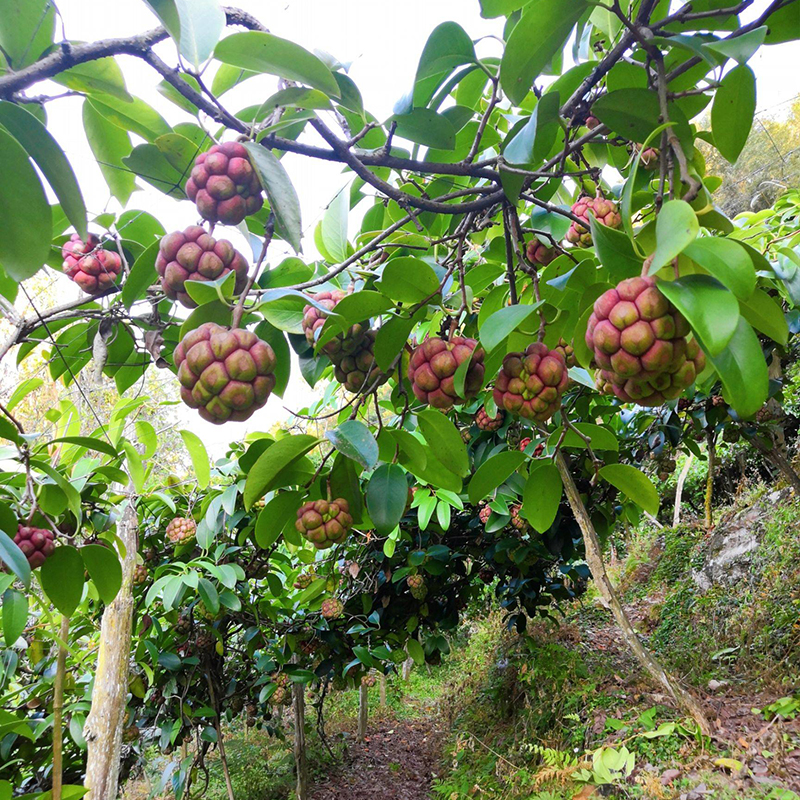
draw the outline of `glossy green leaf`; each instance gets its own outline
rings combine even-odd
[[[767,26],[761,26],[742,35],[732,38],[728,38],[720,41],[708,42],[701,46],[706,49],[730,58],[741,64],[747,62],[763,43],[768,30]]]
[[[519,105],[531,89],[532,84],[546,66],[564,47],[572,29],[587,8],[586,0],[572,0],[568,5],[561,0],[532,0],[525,7],[521,16],[508,38],[500,67],[500,81],[504,91],[513,104]]]
[[[729,289],[741,300],[746,300],[752,295],[756,285],[756,275],[752,260],[746,250],[735,240],[718,237],[704,237],[697,239],[684,249],[684,254],[702,267]]]
[[[284,469],[289,467],[321,442],[317,437],[305,434],[299,434],[284,437],[271,445],[261,454],[247,475],[244,492],[244,504],[246,509],[250,508],[255,500],[263,496],[274,484]]]
[[[0,217],[3,221],[3,232],[0,238],[0,261],[5,272],[12,278],[20,282],[34,275],[42,266],[49,255],[52,223],[51,212],[41,182],[24,149],[17,140],[4,129],[0,127],[0,151],[3,155],[3,179],[0,183]],[[24,215],[18,212],[24,208]]]
[[[90,577],[95,584],[101,599],[106,605],[112,602],[119,591],[122,581],[122,569],[116,553],[108,546],[91,544],[82,546],[79,551]]]
[[[56,6],[49,0],[0,0],[0,48],[14,70],[19,70],[34,63],[53,42],[55,28]]]
[[[533,467],[530,473],[523,492],[522,514],[537,532],[543,533],[548,530],[555,519],[559,506],[563,490],[562,481],[557,468],[551,462],[544,462]]]
[[[283,397],[289,380],[292,366],[288,342],[284,333],[266,321],[263,321],[256,326],[255,332],[257,336],[271,346],[276,356],[276,362],[274,371],[275,383],[272,393],[279,397]]]
[[[26,397],[31,393],[41,387],[44,383],[44,379],[40,378],[29,378],[19,382],[10,396],[6,404],[6,409],[10,412]]]
[[[445,468],[456,475],[463,477],[469,474],[469,461],[464,443],[459,432],[451,421],[439,411],[432,409],[428,409],[418,413],[417,418],[420,430],[431,449],[431,453],[442,463]]]
[[[0,561],[14,573],[26,586],[30,585],[31,570],[27,559],[13,539],[17,532],[16,525],[16,517],[4,506],[0,506],[0,512],[7,511],[8,515],[0,513]],[[10,522],[14,525],[5,525],[10,520],[4,520],[4,516],[11,516]]]
[[[27,624],[28,612],[28,601],[25,595],[15,589],[9,588],[2,593],[2,618],[4,639],[7,647],[12,647],[22,634]]]
[[[230,34],[215,47],[214,55],[220,61],[257,72],[277,75],[286,79],[303,83],[319,90],[332,97],[340,97],[339,87],[330,69],[316,56],[297,44],[268,33],[252,31]]]
[[[456,139],[456,130],[448,118],[428,108],[416,108],[404,114],[396,114],[388,120],[386,124],[396,123],[396,136],[425,146],[442,150],[451,150],[455,147]]]
[[[383,371],[387,371],[400,353],[407,341],[416,321],[400,317],[392,317],[382,325],[377,334],[374,349],[374,354],[378,365]]]
[[[175,167],[157,145],[148,143],[137,145],[128,156],[122,158],[123,165],[147,182],[168,196],[178,199],[182,199],[186,197],[183,187],[186,179],[186,172]]]
[[[126,204],[135,188],[135,176],[125,166],[122,159],[130,155],[132,148],[130,137],[126,132],[103,117],[87,100],[83,105],[82,111],[83,123],[88,142],[111,193],[122,205]]]
[[[104,439],[86,436],[65,436],[48,441],[47,446],[49,447],[55,444],[62,443],[70,444],[105,454],[115,458],[119,458],[119,452],[111,443]]]
[[[441,282],[433,269],[428,263],[412,256],[398,256],[386,262],[378,287],[386,296],[397,302],[410,303],[417,303],[437,294]]]
[[[588,446],[586,442],[576,431],[589,438],[592,450],[607,450],[617,452],[619,448],[619,443],[614,433],[606,428],[591,423],[576,422],[565,432],[557,428],[550,436],[548,440],[548,446],[555,447],[560,440],[562,447],[584,449]]]
[[[649,270],[650,274],[654,274],[659,269],[670,262],[695,240],[699,232],[699,224],[696,214],[689,204],[681,200],[668,200],[662,207],[656,219],[656,247]]]
[[[139,98],[134,97],[131,101],[126,101],[110,95],[95,95],[87,100],[96,111],[108,121],[127,131],[137,134],[147,141],[153,142],[160,136],[172,132],[170,126],[158,112],[147,103]]]
[[[751,68],[743,63],[728,72],[723,78],[715,94],[711,112],[711,123],[715,146],[723,157],[732,163],[737,160],[747,140],[753,122],[756,106],[756,85],[755,76]]]
[[[77,180],[70,164],[60,146],[42,123],[22,106],[4,101],[0,103],[0,125],[6,128],[27,151],[36,163],[58,199],[64,213],[80,235],[85,239],[87,234],[86,208]]]
[[[675,281],[660,281],[658,285],[661,291],[685,317],[698,337],[705,353],[710,356],[714,356],[722,352],[731,340],[736,330],[739,319],[739,305],[734,295],[713,277],[702,275],[690,275]]]
[[[656,92],[648,89],[632,88],[628,89],[619,89],[600,96],[592,105],[592,113],[613,131],[636,142],[644,142],[661,123],[659,100]]]
[[[55,75],[50,79],[75,91],[90,94],[110,95],[125,101],[132,101],[132,97],[126,89],[123,74],[116,60],[112,56],[82,63]]]
[[[487,353],[491,353],[498,346],[515,330],[528,320],[535,312],[540,303],[530,305],[519,305],[507,306],[493,313],[480,327],[480,340]]]
[[[134,446],[125,439],[121,439],[120,445],[125,452],[128,470],[135,487],[137,493],[141,493],[144,488],[145,472],[141,456]]]
[[[159,242],[156,241],[137,257],[131,268],[130,272],[122,287],[121,298],[126,309],[130,309],[135,302],[144,298],[147,290],[158,278],[155,262],[159,252]]]
[[[346,189],[342,189],[331,202],[325,212],[321,221],[321,234],[326,250],[330,255],[333,262],[342,262],[347,258],[348,250],[348,234],[349,194]]]
[[[367,426],[358,420],[345,420],[336,429],[326,432],[325,436],[336,448],[339,452],[362,465],[366,469],[371,469],[376,466],[379,456],[379,450],[377,442]]]
[[[508,163],[520,165],[537,164],[547,156],[552,147],[559,128],[559,93],[555,92],[544,95],[536,105],[525,126],[515,134],[503,151],[503,157]]]
[[[425,654],[422,645],[415,639],[408,639],[405,646],[406,651],[418,667],[425,663]]]
[[[758,338],[745,319],[739,318],[737,327],[733,336],[725,349],[717,355],[707,354],[711,362],[716,369],[723,386],[723,396],[742,418],[752,417],[763,405],[767,399],[769,384],[768,370]]]
[[[199,488],[204,489],[209,485],[210,477],[210,460],[205,446],[199,436],[189,430],[183,429],[179,431],[184,444],[189,453]]]
[[[253,164],[266,193],[280,233],[297,252],[301,252],[302,225],[299,199],[295,189],[283,165],[269,150],[254,142],[248,142],[244,144],[250,155]],[[249,34],[235,34],[232,38],[236,36]]]
[[[383,464],[372,475],[367,486],[366,495],[366,504],[371,519],[379,535],[385,536],[391,533],[399,523],[403,515],[408,498],[408,486],[404,470],[396,464]]]
[[[78,550],[74,547],[67,545],[63,545],[56,548],[40,569],[39,577],[42,588],[49,599],[61,614],[68,617],[72,616],[83,594],[85,564]]]
[[[225,27],[226,21],[225,14],[218,0],[145,0],[167,29],[174,41],[178,44],[181,55],[198,70],[203,63],[211,56]]]
[[[525,454],[518,451],[504,451],[497,454],[484,461],[471,478],[468,487],[468,495],[471,504],[475,505],[489,497],[494,490],[508,479],[526,460]]]
[[[599,470],[599,476],[618,489],[631,500],[653,516],[657,515],[660,503],[658,492],[650,479],[639,470],[631,465],[621,464],[611,464],[603,467]]]
[[[764,290],[757,289],[745,300],[740,300],[740,310],[742,317],[756,329],[783,346],[787,346],[789,331],[787,321],[779,300],[770,296]]]
[[[255,534],[256,542],[260,548],[265,549],[271,547],[280,537],[285,526],[292,520],[296,518],[296,513],[303,502],[303,498],[300,492],[283,492],[273,497],[259,514],[256,524]]]
[[[611,228],[600,223],[590,214],[590,227],[594,246],[601,264],[608,270],[609,278],[615,282],[641,274],[643,260],[635,251],[630,239],[623,231]]]
[[[421,55],[416,74],[413,95],[413,106],[418,108],[427,106],[439,85],[452,72],[455,67],[475,61],[475,50],[472,40],[463,28],[455,22],[449,21],[440,24],[431,32]]]

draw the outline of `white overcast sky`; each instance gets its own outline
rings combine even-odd
[[[458,21],[473,39],[502,32],[502,20],[481,19],[477,0],[280,0],[231,0],[231,4],[253,13],[275,34],[292,40],[311,50],[326,50],[343,63],[353,62],[349,73],[361,90],[366,108],[381,120],[389,116],[396,101],[411,88],[419,55],[432,28],[446,20]],[[59,0],[58,5],[64,20],[67,38],[86,41],[134,34],[155,26],[159,22],[142,0]],[[67,98],[48,104],[49,127],[67,153],[76,171],[91,214],[116,209],[85,139],[81,119],[81,98]],[[306,237],[304,244],[305,256],[314,257],[313,229],[327,203],[348,180],[340,166],[288,154],[284,160],[301,200]],[[758,76],[758,108],[771,110],[800,93],[800,44],[794,43],[764,48],[750,61]],[[200,434],[218,456],[226,443],[250,431],[263,430],[287,416],[282,405],[298,410],[310,401],[311,392],[298,373],[292,379],[283,402],[276,396],[247,423],[233,423],[220,427],[205,423],[187,409],[184,413],[185,424]],[[172,124],[189,118],[155,90],[161,78],[138,58],[119,56],[130,92],[150,102]],[[159,218],[168,230],[182,228],[198,221],[193,203],[173,201],[144,183],[143,188],[132,196],[127,208],[146,209]],[[264,99],[274,86],[253,79],[223,97],[226,107],[233,111]],[[165,42],[157,48],[163,58],[174,65],[176,56],[173,43]],[[488,39],[479,45],[479,54],[499,54],[499,43]],[[758,0],[743,18],[750,19],[766,6],[766,0]],[[280,247],[271,252],[270,264],[276,265],[282,256]],[[249,256],[241,239],[236,243]]]

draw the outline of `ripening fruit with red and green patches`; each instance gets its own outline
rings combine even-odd
[[[660,153],[658,149],[652,147],[648,147],[641,151],[640,164],[645,170],[653,170],[657,169],[659,165]]]
[[[133,578],[133,586],[142,586],[147,582],[148,576],[148,572],[147,567],[143,564],[137,564],[134,569]]]
[[[407,576],[407,583],[412,597],[418,600],[424,600],[428,591],[423,578],[421,575],[416,574]]]
[[[275,355],[270,345],[251,332],[241,328],[227,329],[211,321],[189,332],[175,349],[174,358],[181,387],[181,398],[187,405],[198,410],[203,419],[218,424],[228,421],[243,421],[265,405],[276,383],[274,372],[276,363]]]
[[[482,406],[475,415],[475,425],[481,430],[491,432],[497,431],[503,424],[505,416],[502,411],[498,411],[494,417],[490,417],[486,411]]]
[[[194,308],[197,304],[186,291],[185,281],[211,282],[226,276],[231,272],[235,273],[234,294],[238,295],[244,290],[247,280],[248,265],[243,255],[234,248],[231,242],[225,239],[215,239],[201,226],[190,226],[184,230],[171,233],[161,238],[155,266],[161,281],[161,286],[168,297],[179,302],[187,308]]]
[[[529,262],[545,266],[554,260],[558,254],[557,250],[553,247],[547,246],[536,238],[534,238],[528,242],[526,249],[526,255]]]
[[[659,289],[655,277],[628,278],[596,299],[587,327],[586,344],[593,353],[593,361],[599,368],[596,378],[597,386],[603,393],[614,394],[622,400],[649,406],[661,405],[667,400],[676,398],[692,383],[705,366],[705,357],[694,339],[687,339],[691,329],[685,319]]]
[[[319,550],[330,548],[335,544],[341,543],[347,536],[354,522],[349,512],[349,504],[344,498],[338,498],[332,501],[322,500],[310,501],[302,505],[297,512],[296,529]]]
[[[256,213],[263,205],[262,188],[257,175],[251,164],[246,148],[238,142],[227,142],[212,147],[197,157],[186,185],[186,193],[190,200],[194,201],[201,216],[210,222],[237,225],[247,216]]]
[[[361,685],[370,688],[374,687],[376,684],[376,679],[375,675],[370,674],[362,676],[361,681]]]
[[[597,222],[611,228],[621,228],[622,220],[615,202],[602,197],[582,197],[571,207],[571,212],[583,222],[572,222],[566,234],[566,240],[571,243],[583,247],[588,247],[592,245],[592,239],[589,220],[589,215],[594,216]]]
[[[321,603],[321,613],[323,617],[328,620],[333,620],[341,617],[344,609],[343,605],[338,598],[328,598]]]
[[[522,506],[516,505],[510,508],[511,524],[515,529],[521,532],[527,531],[530,527],[528,521],[523,518],[520,513]]]
[[[314,576],[312,573],[303,573],[298,575],[293,585],[297,589],[304,590],[310,586],[313,580]]]
[[[457,336],[447,340],[440,338],[428,338],[414,349],[409,360],[408,377],[415,395],[420,401],[436,408],[447,409],[456,404],[462,404],[475,397],[482,385],[485,372],[484,359],[484,350],[478,346],[476,340]],[[470,364],[466,369],[463,396],[455,390],[455,375],[460,365],[471,359]]]
[[[486,525],[492,513],[492,509],[488,505],[481,507],[479,514],[479,518],[482,524]]]
[[[333,359],[340,359],[356,353],[361,347],[367,334],[367,327],[360,323],[356,323],[343,332],[338,334],[319,348],[321,352]],[[309,304],[304,307],[301,325],[307,341],[310,345],[315,347],[328,315],[314,305]],[[340,290],[318,292],[310,298],[319,306],[329,311],[333,311],[338,303],[347,296],[347,292]]]
[[[19,524],[17,533],[14,538],[15,543],[23,553],[32,569],[42,566],[53,552],[55,548],[54,534],[50,530]]]
[[[168,525],[166,530],[166,534],[169,541],[176,546],[187,544],[194,540],[196,533],[196,524],[194,520],[190,518],[176,517],[171,520]]]
[[[78,234],[73,234],[70,239],[62,246],[63,272],[85,292],[89,294],[95,294],[103,291],[113,285],[119,276],[122,268],[122,261],[119,253],[101,248],[99,237],[90,233],[85,243]]]
[[[351,353],[340,352],[336,355],[330,356],[334,369],[334,376],[337,382],[341,384],[350,392],[357,393],[365,392],[385,383],[389,376],[381,371],[377,364],[374,353],[374,346],[377,334],[375,330],[368,330],[355,351]]]
[[[568,370],[563,357],[558,351],[550,349],[541,342],[535,342],[528,346],[524,352],[509,353],[505,356],[501,369],[495,382],[493,397],[497,407],[531,420],[542,422],[546,421],[560,408],[561,397],[569,382]]]
[[[558,343],[554,349],[561,354],[568,368],[574,367],[577,363],[575,358],[573,346],[568,341],[563,338],[560,338]]]

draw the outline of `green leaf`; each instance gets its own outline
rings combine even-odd
[[[20,382],[13,391],[6,404],[6,408],[10,413],[23,399],[43,385],[44,381],[42,378],[29,378]]]
[[[429,108],[416,108],[404,114],[397,114],[388,119],[387,124],[396,122],[396,135],[403,138],[421,145],[442,150],[453,150],[456,142],[456,130],[448,118]]]
[[[547,65],[563,48],[573,27],[587,8],[586,0],[574,0],[567,4],[560,0],[532,0],[525,7],[521,16],[508,38],[500,67],[500,81],[504,91],[513,104],[519,105],[529,92],[533,82]]]
[[[27,559],[13,539],[17,532],[17,523],[14,515],[6,505],[0,505],[0,559],[27,588],[30,584],[31,569]]]
[[[325,212],[321,221],[321,235],[326,249],[334,262],[342,262],[347,258],[348,250],[348,233],[349,193],[346,189],[342,189],[331,202]]]
[[[268,549],[280,536],[285,526],[296,516],[296,512],[302,504],[303,500],[299,492],[284,492],[273,497],[259,514],[256,524],[255,533],[256,542],[261,549]]]
[[[535,107],[525,126],[515,134],[503,151],[503,157],[508,163],[522,165],[535,164],[540,162],[547,156],[553,145],[559,126],[559,92],[545,94]]]
[[[289,380],[291,369],[291,358],[288,343],[285,334],[266,321],[262,321],[257,326],[255,330],[256,335],[271,346],[276,356],[276,364],[274,374],[276,382],[272,393],[279,397],[283,397]]]
[[[184,338],[188,332],[197,328],[206,322],[212,321],[222,325],[230,325],[232,311],[229,306],[219,301],[214,301],[201,306],[193,310],[186,319],[181,326],[179,336],[180,339]]]
[[[346,420],[335,429],[326,433],[326,438],[344,455],[360,464],[366,469],[371,469],[376,466],[379,456],[379,450],[377,442],[367,426],[357,420]]]
[[[78,183],[69,161],[55,139],[36,117],[21,106],[3,100],[0,104],[0,124],[6,128],[29,153],[50,185],[58,200],[64,213],[84,240],[87,235],[86,209]]]
[[[264,272],[257,284],[263,288],[280,288],[307,281],[313,274],[313,269],[299,258],[291,256],[284,259],[275,267]]]
[[[756,289],[750,297],[745,300],[740,300],[740,311],[742,316],[756,329],[785,347],[787,345],[789,332],[787,321],[779,301],[760,289]]]
[[[119,65],[113,57],[107,57],[81,63],[52,77],[51,80],[61,84],[72,90],[92,95],[96,93],[114,96],[125,101],[133,101],[132,96],[127,92],[123,75]]]
[[[488,498],[493,491],[507,480],[526,460],[525,454],[518,451],[504,451],[497,454],[484,461],[471,478],[468,488],[469,503],[476,505],[482,500]]]
[[[339,87],[331,71],[319,58],[297,44],[268,33],[250,31],[229,35],[216,46],[214,54],[217,59],[225,63],[261,73],[273,74],[286,79],[303,83],[319,90],[332,97],[340,97]]]
[[[728,72],[723,78],[715,94],[711,112],[711,123],[715,147],[725,159],[732,163],[737,160],[748,138],[753,121],[756,107],[756,85],[755,76],[751,68],[743,63]]]
[[[366,504],[371,519],[379,535],[385,536],[391,533],[399,523],[403,515],[408,498],[408,486],[404,470],[396,464],[383,464],[372,475],[367,486],[366,495]]]
[[[244,492],[244,504],[246,509],[250,508],[255,500],[263,496],[272,486],[283,470],[292,464],[320,443],[317,437],[305,434],[285,436],[271,445],[261,454],[247,475]]]
[[[767,26],[761,26],[738,37],[701,44],[703,48],[723,55],[736,61],[740,64],[747,62],[763,43],[768,30]]]
[[[137,493],[141,493],[144,488],[145,472],[141,456],[134,446],[124,438],[119,442],[125,453],[130,477],[134,484]]]
[[[406,651],[413,660],[416,665],[420,666],[425,663],[425,657],[422,645],[415,639],[408,639],[405,646]]]
[[[592,214],[589,218],[593,242],[599,259],[603,266],[608,270],[610,278],[616,282],[639,275],[642,268],[642,259],[636,253],[629,237],[622,231],[614,229],[597,222]]]
[[[166,195],[178,199],[182,199],[186,197],[183,187],[185,176],[184,172],[175,167],[156,144],[138,144],[130,154],[122,159],[124,166]]]
[[[181,55],[189,61],[197,70],[211,55],[220,38],[226,23],[225,13],[217,0],[145,0],[162,22],[179,47]]]
[[[751,417],[762,407],[767,398],[769,385],[768,369],[758,338],[744,319],[739,318],[737,328],[727,347],[718,355],[707,354],[711,362],[716,369],[723,386],[723,396],[742,418]]]
[[[633,141],[644,142],[661,123],[659,100],[655,91],[639,88],[617,89],[601,96],[592,104],[592,114],[612,130]]]
[[[420,108],[427,106],[439,85],[457,66],[474,62],[476,57],[473,42],[464,29],[455,22],[447,21],[438,25],[429,36],[420,58],[415,78],[412,106]]]
[[[563,488],[561,478],[557,468],[551,463],[545,462],[532,468],[523,492],[522,514],[537,532],[543,533],[548,530],[555,519],[560,503]]]
[[[109,95],[95,95],[88,100],[97,112],[101,114],[105,119],[123,129],[137,134],[147,141],[154,142],[159,136],[173,132],[164,118],[151,106],[139,98],[134,97],[131,101],[125,101]]]
[[[690,244],[695,240],[699,232],[699,224],[695,212],[687,202],[680,200],[668,200],[662,207],[656,219],[656,247],[649,270],[650,275],[656,273],[660,268],[669,263],[682,252]]]
[[[184,284],[186,292],[198,306],[217,300],[228,303],[234,295],[236,274],[231,271],[212,281],[186,280]]]
[[[83,546],[79,551],[88,572],[97,589],[102,601],[107,605],[113,601],[121,587],[122,579],[122,569],[116,553],[107,546],[90,544]]]
[[[243,145],[248,151],[256,171],[269,200],[271,209],[275,216],[277,225],[281,234],[297,252],[301,251],[302,226],[299,199],[286,170],[281,163],[269,150],[254,142],[248,142]],[[235,34],[232,38],[246,34]]]
[[[518,328],[530,318],[541,303],[541,301],[532,305],[519,305],[507,306],[495,312],[485,320],[480,328],[480,340],[487,353],[491,353],[494,349],[504,342],[511,333]]]
[[[126,280],[124,281],[121,293],[121,297],[124,307],[129,310],[136,301],[145,297],[147,288],[155,282],[158,278],[155,262],[159,252],[159,242],[156,241],[137,257]]]
[[[675,281],[659,281],[658,287],[688,321],[698,338],[702,348],[707,355],[714,356],[722,352],[736,331],[739,318],[739,305],[734,295],[713,277],[702,275],[690,275]]]
[[[735,240],[716,237],[704,237],[697,239],[684,249],[684,254],[702,267],[729,289],[741,300],[746,300],[752,295],[756,285],[756,275],[752,260],[746,250]]]
[[[224,63],[219,65],[212,81],[211,91],[214,96],[219,97],[243,81],[258,74],[250,70],[246,70]]]
[[[131,140],[127,133],[103,117],[89,102],[85,101],[82,108],[83,123],[88,142],[100,169],[112,195],[124,206],[135,188],[135,177],[124,165],[122,159],[130,154],[132,150]]]
[[[446,469],[458,476],[464,477],[469,474],[469,460],[464,443],[458,430],[448,417],[439,411],[432,409],[428,409],[418,413],[417,418],[420,430],[431,449],[431,453],[439,460]]]
[[[411,303],[420,302],[437,293],[440,285],[440,280],[431,266],[420,259],[410,256],[398,256],[386,262],[380,281],[376,284],[382,293],[396,302]]]
[[[9,276],[20,283],[38,272],[49,255],[52,223],[51,212],[42,185],[25,149],[4,129],[0,127],[0,151],[3,155],[3,179],[0,183],[0,217],[3,221],[3,232],[0,238],[0,263]]]
[[[368,649],[363,646],[355,646],[353,649],[353,653],[359,661],[367,667],[370,668],[374,667],[375,663],[374,659],[371,656]]]
[[[206,578],[199,578],[197,588],[199,597],[207,611],[214,615],[218,613],[220,609],[219,593],[213,583]]]
[[[646,475],[633,466],[622,464],[612,464],[602,467],[599,471],[599,476],[618,489],[631,500],[653,516],[658,513],[660,502],[658,493],[654,485]]]
[[[379,367],[386,372],[397,357],[406,343],[413,327],[416,323],[414,319],[409,319],[398,317],[392,317],[382,325],[377,334],[374,347],[374,354]]]
[[[49,441],[46,446],[49,447],[58,443],[65,443],[92,450],[111,456],[113,458],[119,458],[119,453],[113,445],[104,439],[86,436],[64,436]]]
[[[601,426],[590,423],[576,422],[567,430],[562,439],[563,430],[557,429],[548,438],[548,446],[555,447],[560,440],[562,447],[585,449],[588,444],[571,428],[575,429],[585,436],[589,437],[591,445],[594,450],[607,450],[617,452],[619,448],[619,441],[613,432]]]
[[[9,588],[5,590],[2,596],[2,618],[4,639],[7,647],[12,647],[22,634],[27,624],[28,612],[28,602],[27,597],[17,590]]]
[[[194,433],[185,429],[178,431],[190,456],[199,488],[204,489],[209,485],[210,477],[210,460],[205,446],[200,438]]]
[[[49,0],[0,0],[0,48],[14,70],[18,70],[34,63],[52,43],[54,35],[56,6]]]
[[[42,588],[49,599],[61,614],[67,617],[71,617],[80,601],[83,592],[85,563],[76,548],[68,545],[63,545],[56,548],[40,569],[39,577]]]

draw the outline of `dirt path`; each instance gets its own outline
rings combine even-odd
[[[374,723],[365,742],[354,741],[349,747],[347,759],[324,783],[317,783],[311,791],[310,800],[427,800],[430,795],[430,784],[439,759],[439,732],[433,719],[408,721],[386,721]]]

